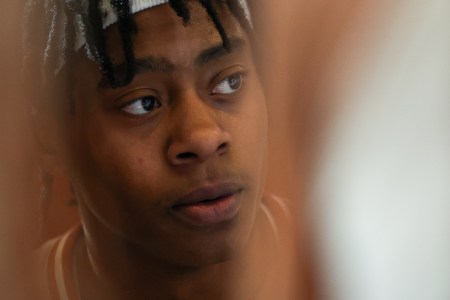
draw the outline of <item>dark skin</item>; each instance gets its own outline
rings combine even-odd
[[[222,40],[202,7],[191,1],[192,20],[187,27],[166,4],[133,15],[139,30],[133,44],[139,72],[128,86],[112,89],[101,75],[98,65],[87,59],[81,52],[77,54],[73,68],[74,81],[71,91],[76,113],[64,116],[57,146],[60,160],[67,170],[75,189],[84,231],[76,245],[74,262],[81,299],[252,299],[258,297],[275,250],[275,240],[268,220],[260,208],[265,180],[267,144],[267,123],[265,99],[254,64],[248,38],[226,8],[219,8],[221,20],[233,44],[230,53],[222,48]],[[214,186],[224,186],[231,192],[236,211],[224,220],[211,224],[198,224],[180,216],[174,208],[181,199],[194,190]],[[114,24],[105,31],[108,54],[119,70],[123,60],[119,35]]]

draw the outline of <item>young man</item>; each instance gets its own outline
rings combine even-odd
[[[284,254],[283,230],[287,222],[282,203],[274,197],[264,196],[267,147],[267,122],[265,97],[252,55],[251,22],[246,3],[241,1],[69,1],[44,5],[50,13],[50,33],[45,51],[46,65],[66,87],[46,103],[52,114],[44,123],[47,131],[40,135],[40,141],[46,150],[42,169],[51,174],[56,166],[64,168],[74,188],[82,223],[64,236],[47,243],[42,249],[48,299],[248,299],[287,299],[288,292],[286,273],[280,261]]]

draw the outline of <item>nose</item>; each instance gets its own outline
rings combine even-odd
[[[228,152],[230,146],[231,138],[230,134],[226,131],[221,121],[220,112],[217,108],[212,107],[200,99],[191,97],[190,101],[185,101],[176,111],[173,117],[173,124],[171,138],[168,149],[168,156],[169,160],[172,165],[189,165],[198,163],[202,163],[217,156],[221,156]]]

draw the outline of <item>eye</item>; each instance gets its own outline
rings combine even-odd
[[[243,81],[243,75],[241,74],[235,74],[228,77],[223,80],[218,84],[217,84],[211,92],[211,95],[220,94],[231,94],[236,92],[242,87]]]
[[[139,98],[127,105],[122,108],[124,111],[133,115],[143,115],[148,113],[160,107],[161,103],[158,101],[156,97],[150,96],[147,96]]]

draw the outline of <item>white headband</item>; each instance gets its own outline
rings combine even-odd
[[[111,25],[117,22],[117,16],[112,7],[110,1],[106,0],[102,0],[100,6],[103,16],[103,28],[106,28]],[[131,0],[130,3],[130,10],[132,14],[134,14],[140,11],[156,6],[164,4],[170,2],[167,0]],[[77,36],[75,42],[75,50],[79,50],[86,42],[83,26],[77,26]],[[250,15],[248,5],[246,0],[237,0],[242,7],[245,13],[246,18],[251,22]]]

